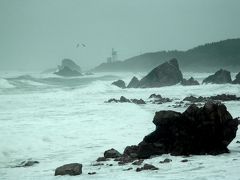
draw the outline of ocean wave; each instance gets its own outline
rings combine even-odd
[[[0,89],[4,89],[13,88],[15,87],[13,84],[9,83],[9,81],[5,79],[1,78],[0,79]]]

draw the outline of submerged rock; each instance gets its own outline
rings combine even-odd
[[[153,99],[150,101],[154,104],[161,104],[169,102],[172,102],[172,99],[167,98],[163,98],[161,95],[153,94],[151,95],[150,95],[149,99]]]
[[[127,99],[126,97],[122,96],[121,96],[119,100],[114,98],[110,99],[107,101],[105,102],[109,103],[113,103],[111,102],[118,103],[129,103],[142,104],[146,104],[146,102],[144,100],[140,99]]]
[[[136,172],[139,172],[145,170],[156,170],[160,169],[150,164],[144,164],[144,166],[140,168],[138,168],[137,167]]]
[[[120,88],[124,88],[122,89],[126,88],[125,82],[122,80],[119,80],[115,81],[111,84],[114,85]]]
[[[209,76],[203,80],[203,84],[204,83],[208,84],[207,83],[219,84],[232,83],[231,74],[230,72],[226,70],[221,69],[214,74]]]
[[[236,76],[234,82],[233,80],[233,84],[240,84],[240,71]]]
[[[174,85],[182,81],[183,78],[182,73],[179,68],[178,61],[175,59],[173,59],[169,61],[162,64],[155,68],[148,74],[140,80],[139,85],[140,88],[147,88],[158,87]]]
[[[55,176],[62,175],[69,175],[73,176],[82,174],[82,164],[76,163],[70,163],[72,164],[68,164],[58,167],[55,171]]]
[[[129,83],[127,87],[128,88],[138,88],[139,84],[139,80],[134,76]]]
[[[26,161],[22,161],[19,165],[13,166],[16,167],[28,167],[36,165],[34,164],[39,164],[39,161],[28,160]]]
[[[187,80],[188,79],[184,79],[181,81],[181,85],[186,86],[199,85],[200,85],[199,82],[192,77],[190,78]]]

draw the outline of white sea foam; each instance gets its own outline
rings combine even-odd
[[[1,92],[0,110],[0,135],[1,139],[0,148],[0,179],[62,179],[66,180],[71,179],[114,179],[118,180],[129,179],[197,179],[239,179],[240,157],[239,144],[234,143],[240,139],[239,132],[229,148],[233,153],[216,156],[193,156],[188,158],[189,162],[185,163],[181,163],[182,157],[173,157],[169,155],[164,155],[156,158],[145,160],[161,169],[155,172],[145,172],[137,173],[133,170],[127,172],[122,170],[130,166],[119,166],[114,162],[109,162],[115,165],[111,167],[104,166],[100,169],[90,164],[107,149],[112,147],[122,151],[128,145],[136,144],[140,142],[144,136],[153,131],[155,127],[152,122],[155,111],[166,109],[174,109],[171,107],[167,107],[173,103],[168,103],[160,105],[149,104],[143,105],[138,105],[127,103],[103,103],[110,98],[118,98],[122,95],[128,98],[142,98],[145,100],[153,93],[161,94],[163,97],[176,98],[181,99],[189,95],[204,96],[210,96],[224,93],[240,95],[240,85],[205,85],[185,87],[179,85],[159,88],[145,89],[121,89],[111,85],[112,80],[123,79],[129,81],[133,75],[125,74],[118,74],[117,77],[100,78],[108,74],[95,75],[95,78],[89,82],[85,81],[81,86],[76,86],[72,84],[64,86],[65,81],[60,81],[63,85],[59,87],[59,79],[55,88],[50,89],[46,83],[46,88],[39,89],[43,84],[34,83],[33,86],[36,86],[37,91],[32,88],[30,92],[20,88],[19,91],[24,91],[24,93],[15,93],[17,91]],[[83,163],[83,175],[76,177],[64,176],[66,177],[54,177],[54,169],[66,163],[71,163],[76,162]],[[9,167],[29,158],[40,161],[40,164],[27,168],[11,168]],[[240,116],[240,102],[231,102],[225,103],[233,117]],[[159,164],[159,161],[167,157],[174,161],[167,164]],[[97,175],[91,176],[86,174],[92,171],[96,171]],[[184,111],[185,108],[177,108],[176,111]],[[195,77],[202,79],[202,76],[191,74]]]

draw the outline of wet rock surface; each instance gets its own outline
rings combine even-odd
[[[156,170],[160,169],[150,164],[144,164],[144,166],[136,169],[136,172],[139,172],[145,170]]]
[[[114,98],[110,99],[107,101],[105,102],[109,103],[113,103],[111,102],[118,103],[128,103],[141,104],[145,104],[147,103],[143,100],[141,99],[129,99],[123,96],[121,96],[120,99],[116,99]]]
[[[184,79],[181,81],[181,85],[186,86],[200,85],[200,83],[192,77],[190,78],[187,80],[188,79]]]
[[[122,89],[126,88],[125,82],[122,80],[119,80],[115,81],[111,84],[114,85],[120,88],[124,88]]]
[[[121,157],[121,153],[120,153],[116,150],[112,148],[113,149],[110,149],[104,152],[104,157],[107,158],[117,158]]]
[[[235,96],[237,95],[222,94],[220,95],[213,96],[207,97],[203,97],[201,96],[197,97],[193,96],[189,96],[184,98],[183,101],[188,101],[193,103],[200,102],[215,101],[239,101],[240,99],[240,97]]]
[[[209,76],[203,80],[203,84],[204,83],[208,84],[207,83],[219,84],[232,83],[231,74],[230,72],[226,70],[221,69],[214,74]]]
[[[29,160],[25,160],[27,161],[23,161],[19,164],[13,167],[28,167],[33,166],[40,163],[38,162],[40,161]]]
[[[57,168],[56,168],[55,172],[55,176],[62,175],[67,175],[74,176],[82,174],[82,164],[76,163],[70,163],[72,164],[67,164],[59,167]]]
[[[158,94],[151,94],[149,98],[151,103],[156,104],[161,104],[169,102],[172,102],[173,100],[169,98],[165,98]]]
[[[138,80],[139,79],[134,76],[131,80],[127,86],[127,88],[138,88],[139,84],[140,81]]]

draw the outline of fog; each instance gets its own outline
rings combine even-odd
[[[232,38],[240,37],[240,23],[239,19],[240,15],[240,0],[181,0],[101,0],[11,0],[0,0],[0,20],[1,24],[0,33],[0,69],[5,70],[42,70],[55,67],[60,63],[61,59],[68,58],[75,60],[84,70],[89,69],[105,61],[110,54],[113,47],[117,50],[121,60],[146,52],[150,52],[162,50],[185,50],[204,43],[222,40]]]

